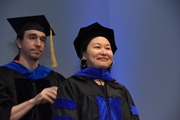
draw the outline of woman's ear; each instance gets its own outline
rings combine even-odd
[[[86,52],[84,50],[82,53],[82,58],[86,58]]]

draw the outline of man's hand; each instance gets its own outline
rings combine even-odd
[[[46,88],[41,91],[40,93],[30,100],[30,101],[35,103],[37,106],[37,104],[41,104],[49,102],[49,103],[53,104],[55,99],[56,99],[57,93],[57,91],[58,87],[54,86],[52,87]]]

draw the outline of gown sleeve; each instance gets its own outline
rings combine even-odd
[[[57,98],[54,104],[54,108],[55,108],[53,112],[53,120],[79,120],[78,116],[78,112],[77,101],[76,103],[77,97],[76,99],[77,94],[76,90],[72,87],[75,87],[67,81],[69,80],[65,80],[62,85],[61,83],[59,86]]]
[[[12,102],[13,97],[12,99],[11,94],[12,94],[4,82],[1,77],[1,74],[0,76],[0,120],[8,120],[10,119],[10,115],[11,109],[13,105],[13,100]]]
[[[129,106],[129,108],[131,112],[131,116],[132,120],[139,120],[139,116],[138,111],[136,107],[134,102],[130,93],[127,89],[128,88],[125,88],[126,98],[127,102]]]

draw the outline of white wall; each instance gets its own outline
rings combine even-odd
[[[112,71],[113,76],[121,83],[126,85],[133,97],[136,104],[137,105],[141,120],[180,120],[180,116],[178,114],[180,110],[180,93],[179,95],[180,87],[180,53],[179,55],[180,49],[180,2],[173,0],[137,0],[135,1],[131,0],[127,1],[121,0],[93,0],[89,1],[79,0],[74,1],[70,0],[33,0],[29,1],[21,0],[16,1],[6,0],[1,0],[0,3],[0,33],[1,37],[0,52],[0,64],[2,65],[12,60],[17,53],[17,50],[14,41],[16,34],[7,21],[6,18],[13,17],[44,14],[52,25],[56,35],[54,38],[55,50],[59,66],[55,70],[63,74],[66,78],[79,69],[79,61],[76,55],[73,45],[73,41],[79,30],[79,28],[90,24],[97,21],[106,26],[115,29],[115,36],[118,49],[115,55],[114,61],[115,65]],[[49,47],[47,44],[47,48],[41,62],[43,64],[50,67],[50,60]]]

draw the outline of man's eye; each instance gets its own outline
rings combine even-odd
[[[37,36],[29,36],[29,39],[37,39]]]
[[[46,43],[46,38],[41,38],[41,41],[45,43]]]

